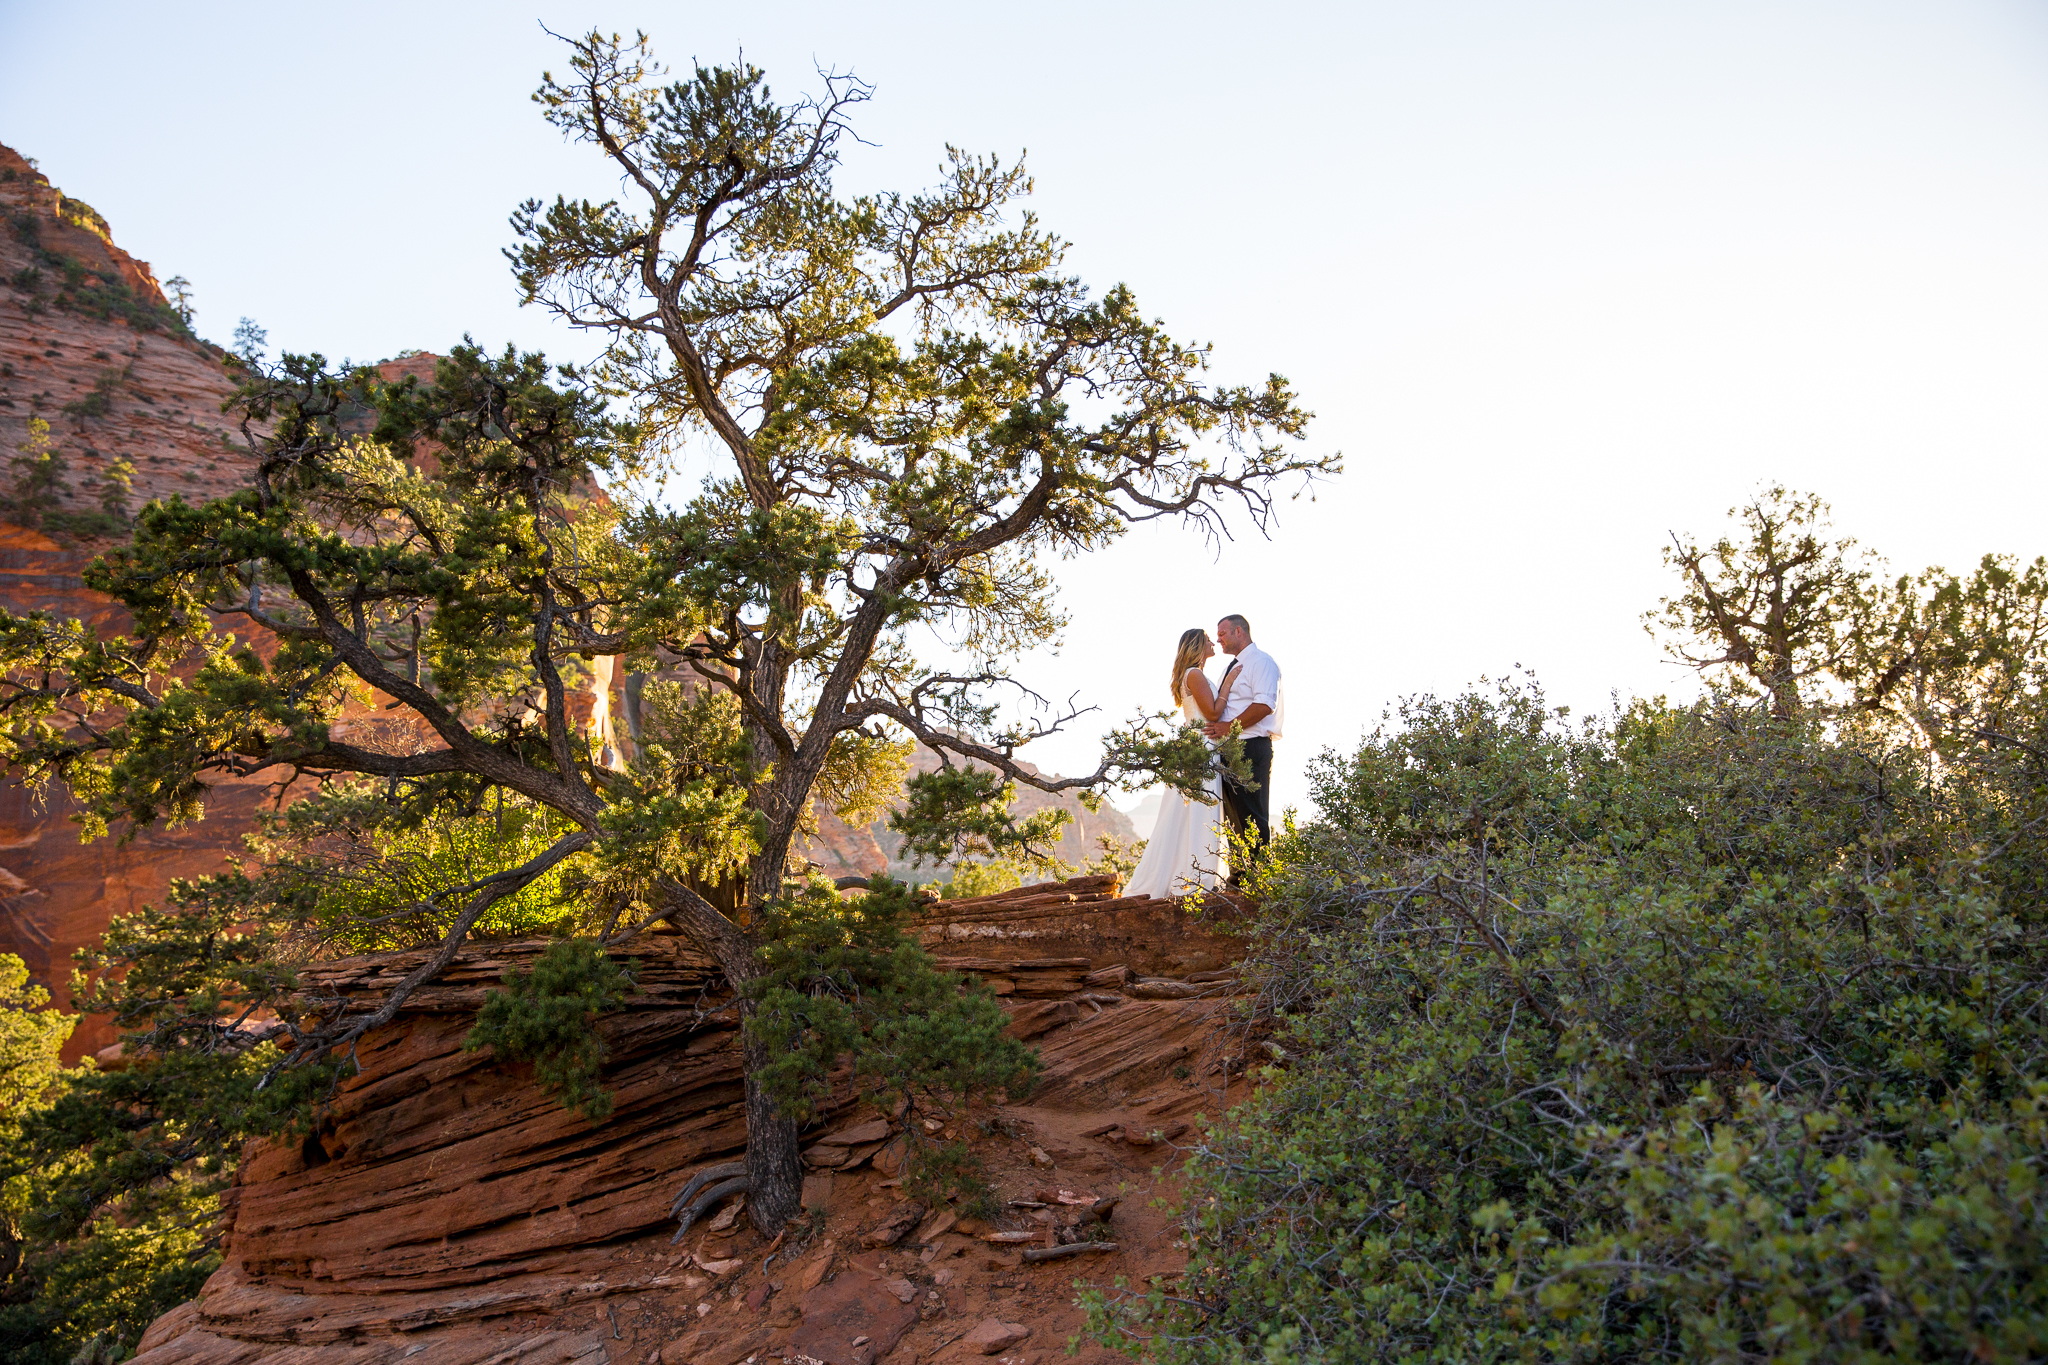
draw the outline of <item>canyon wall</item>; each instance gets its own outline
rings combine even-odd
[[[149,266],[115,246],[108,223],[87,205],[62,193],[14,150],[0,146],[0,409],[0,541],[0,606],[15,612],[48,610],[111,634],[127,628],[126,615],[82,585],[81,574],[103,541],[49,527],[22,526],[31,517],[11,501],[16,471],[8,464],[28,441],[30,417],[42,416],[67,473],[57,497],[59,520],[97,512],[107,470],[119,458],[134,464],[132,504],[179,494],[189,499],[219,497],[244,483],[245,465],[229,442],[234,428],[220,407],[236,385],[233,362],[192,336],[169,305]],[[34,792],[0,781],[0,950],[21,955],[33,976],[67,1005],[71,953],[97,936],[111,917],[160,899],[171,878],[215,872],[266,794],[262,783],[224,783],[209,804],[208,820],[177,830],[115,831],[112,838],[81,846],[68,801],[57,791]],[[67,1060],[114,1041],[102,1022],[84,1019],[67,1047]]]

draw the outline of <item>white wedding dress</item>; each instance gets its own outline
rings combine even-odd
[[[1229,827],[1221,804],[1221,775],[1212,769],[1204,788],[1211,801],[1205,805],[1170,787],[1163,792],[1160,810],[1141,862],[1121,894],[1128,896],[1176,897],[1216,888],[1228,875],[1227,852]],[[1191,697],[1183,700],[1183,712],[1188,720],[1199,723],[1205,720]]]

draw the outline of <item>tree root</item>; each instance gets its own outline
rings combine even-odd
[[[707,1185],[746,1173],[746,1162],[741,1160],[704,1168],[693,1175],[672,1202],[671,1216],[680,1216],[684,1208]]]
[[[680,1225],[672,1240],[672,1245],[680,1241],[700,1217],[717,1203],[733,1194],[751,1190],[751,1180],[746,1174],[746,1162],[739,1161],[706,1168],[693,1175],[672,1203],[671,1214],[679,1218]]]

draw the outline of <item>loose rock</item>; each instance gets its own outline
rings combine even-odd
[[[1022,1324],[1004,1322],[991,1318],[985,1319],[961,1338],[962,1344],[983,1355],[994,1355],[1029,1338],[1032,1329]]]
[[[892,1130],[887,1120],[876,1119],[847,1128],[818,1139],[818,1146],[834,1147],[852,1147],[886,1140]]]
[[[827,1365],[867,1365],[892,1351],[918,1319],[916,1309],[888,1294],[877,1293],[872,1282],[862,1275],[843,1275],[831,1283],[814,1288],[803,1296],[803,1321],[789,1339],[790,1358],[804,1356]]]
[[[928,1211],[924,1204],[914,1201],[908,1201],[898,1205],[876,1226],[862,1236],[862,1245],[875,1248],[893,1246],[924,1219]]]

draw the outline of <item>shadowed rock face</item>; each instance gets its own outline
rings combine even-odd
[[[894,1287],[885,1315],[901,1335],[901,1290],[952,1295],[957,1307],[938,1314],[920,1297],[921,1330],[937,1333],[972,1306],[989,1269],[964,1257],[945,1280],[856,1251],[878,1208],[899,1200],[866,1165],[893,1160],[887,1143],[818,1148],[839,1169],[806,1182],[806,1204],[821,1208],[825,1241],[804,1247],[808,1267],[761,1268],[772,1248],[746,1228],[699,1232],[693,1247],[670,1251],[668,1202],[691,1170],[744,1150],[736,1023],[714,968],[674,938],[647,935],[625,950],[641,960],[643,993],[603,1023],[615,1114],[593,1127],[542,1094],[524,1072],[459,1048],[479,1003],[509,965],[532,958],[541,941],[477,945],[360,1047],[363,1073],[346,1085],[319,1130],[299,1143],[252,1145],[229,1200],[226,1262],[200,1297],[152,1327],[138,1365],[359,1365],[387,1361],[635,1360],[687,1336],[690,1361],[786,1344],[805,1319],[802,1293],[840,1271]],[[1033,1153],[1016,1178],[1103,1184],[1172,1155],[1139,1132],[1222,1098],[1201,1076],[1219,1071],[1217,1021],[1229,983],[1187,983],[1212,994],[1170,1001],[1135,998],[1136,979],[1195,974],[1235,957],[1234,941],[1166,902],[1118,898],[1107,878],[1089,878],[937,907],[923,935],[940,962],[984,976],[1046,1061],[1046,1081],[983,1146],[993,1168],[1010,1147]],[[420,957],[389,953],[320,967],[310,974],[371,1004]],[[1174,1262],[1163,1230],[1119,1263],[1087,1266],[1096,1277]],[[926,1267],[969,1247],[952,1218],[932,1219]],[[848,1291],[829,1296],[833,1333],[860,1335]],[[850,1123],[844,1096],[820,1131]],[[1104,1132],[1134,1134],[1130,1159]],[[696,1309],[716,1282],[716,1315]],[[1235,907],[1215,901],[1208,915],[1229,919]]]

